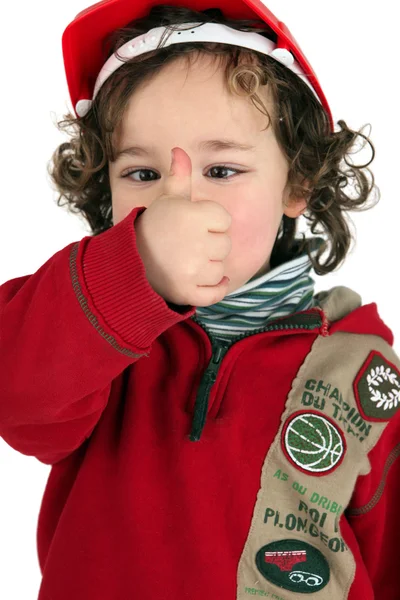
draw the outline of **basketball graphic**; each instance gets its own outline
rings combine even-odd
[[[310,474],[319,475],[324,475],[336,469],[343,459],[346,447],[344,436],[337,425],[329,419],[319,413],[311,411],[295,412],[289,417],[283,429],[282,436],[282,444],[283,450],[288,459],[299,469]]]

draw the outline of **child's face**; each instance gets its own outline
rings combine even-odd
[[[147,156],[122,156],[109,166],[114,225],[118,224],[137,206],[149,206],[163,191],[163,183],[170,170],[172,148],[178,146],[188,153],[192,162],[192,187],[193,201],[207,199],[221,204],[232,215],[232,224],[227,233],[231,237],[232,249],[225,262],[224,274],[230,278],[229,293],[242,286],[254,276],[268,272],[271,253],[283,214],[296,218],[306,206],[304,199],[284,207],[283,202],[290,202],[286,188],[288,165],[272,131],[272,124],[266,131],[267,119],[247,98],[230,95],[225,88],[222,69],[211,63],[209,57],[201,57],[188,73],[182,60],[171,64],[134,94],[131,99],[117,139],[117,149],[121,150],[134,145],[153,146],[155,151]],[[227,138],[255,146],[255,151],[228,150],[200,152],[196,147],[198,141]],[[151,171],[131,173],[126,179],[121,176],[135,169]],[[271,113],[272,106],[264,94],[263,99]],[[227,169],[238,169],[246,172],[237,174]],[[227,164],[226,170],[212,168]]]

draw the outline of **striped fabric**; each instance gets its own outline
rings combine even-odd
[[[240,288],[227,295],[223,300],[213,305],[205,307],[197,307],[194,317],[210,331],[212,335],[221,340],[230,341],[238,335],[265,327],[272,320],[298,312],[306,310],[319,305],[314,298],[314,290],[315,282],[309,274],[312,266],[306,250],[301,254],[274,268],[266,274],[251,279]],[[320,237],[313,237],[312,257],[316,254],[324,239]]]

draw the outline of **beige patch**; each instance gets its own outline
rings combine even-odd
[[[352,384],[371,351],[376,351],[399,370],[400,361],[390,345],[378,336],[337,332],[331,336],[317,338],[293,382],[282,417],[279,430],[265,460],[262,470],[260,487],[247,540],[238,567],[237,600],[247,600],[251,596],[268,597],[283,600],[304,599],[304,594],[277,586],[263,576],[256,564],[257,553],[266,545],[290,539],[306,542],[321,552],[329,564],[330,576],[328,584],[322,590],[311,593],[313,600],[346,600],[355,574],[355,562],[354,557],[342,538],[338,520],[350,501],[358,475],[368,474],[371,466],[367,455],[378,441],[387,424],[380,422],[365,423],[357,410],[357,402]],[[308,409],[329,419],[337,425],[345,438],[346,450],[337,468],[319,476],[300,470],[282,451],[282,434],[287,421],[294,413]],[[339,292],[346,294],[347,288],[339,288]],[[321,393],[315,394],[316,388]]]

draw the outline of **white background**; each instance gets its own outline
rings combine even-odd
[[[395,4],[377,3],[373,11],[361,0],[337,0],[333,3],[323,3],[319,0],[271,0],[266,3],[270,10],[289,27],[315,71],[331,107],[335,124],[342,118],[356,131],[370,122],[363,132],[371,137],[376,149],[376,157],[371,166],[381,193],[381,200],[376,207],[363,213],[351,213],[351,230],[356,233],[357,243],[339,271],[323,277],[314,276],[317,291],[340,285],[351,287],[361,295],[364,305],[376,301],[381,318],[395,333],[394,350],[400,351],[400,319],[398,310],[400,286],[398,274],[399,221],[398,148],[399,127],[397,98],[398,36]],[[90,3],[76,0],[56,2],[7,2],[2,9],[0,45],[1,84],[1,162],[0,283],[34,272],[59,250],[91,233],[87,225],[56,205],[57,194],[52,187],[45,169],[53,151],[65,138],[54,125],[70,108],[61,47],[61,36],[68,23]],[[0,508],[0,600],[36,600],[41,579],[36,552],[36,526],[42,496],[50,469],[33,458],[19,454],[0,439],[0,473],[1,479]],[[356,164],[369,161],[370,153],[368,148],[351,159]]]

